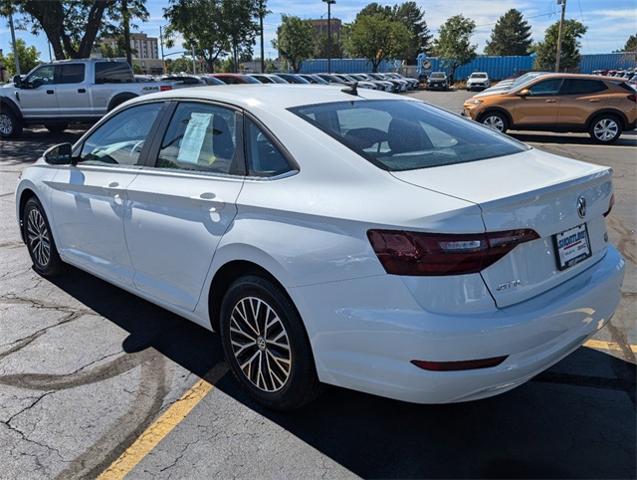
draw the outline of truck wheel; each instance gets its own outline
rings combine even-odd
[[[61,133],[68,128],[68,124],[45,124],[45,126],[49,132],[54,133]]]
[[[17,136],[22,132],[22,125],[21,123],[12,111],[8,109],[3,109],[5,110],[0,112],[0,137],[5,138],[9,138]]]

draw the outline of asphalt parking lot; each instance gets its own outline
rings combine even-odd
[[[614,318],[591,342],[527,384],[495,398],[464,404],[427,406],[402,403],[331,387],[315,402],[294,413],[281,414],[263,410],[245,396],[226,369],[217,335],[76,269],[55,280],[42,279],[33,270],[15,221],[14,189],[20,172],[50,145],[78,138],[80,130],[54,136],[45,130],[27,130],[22,138],[0,143],[0,478],[119,478],[126,473],[131,478],[445,478],[635,478],[637,471],[636,407],[635,388],[637,340],[637,251],[635,233],[637,226],[637,131],[625,133],[614,146],[595,146],[586,135],[511,132],[513,136],[543,150],[614,168],[617,203],[608,221],[611,241],[621,249],[628,265],[621,304]],[[457,112],[469,94],[462,92],[415,92],[418,97]]]

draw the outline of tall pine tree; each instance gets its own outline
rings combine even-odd
[[[532,44],[531,35],[531,26],[525,21],[521,12],[516,9],[511,9],[500,17],[492,31],[491,37],[487,44],[484,52],[488,55],[500,56],[513,55],[527,55]]]

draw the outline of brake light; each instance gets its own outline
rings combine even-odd
[[[172,86],[168,85],[161,85],[160,87],[160,91],[167,91],[172,90]]]
[[[477,273],[499,260],[520,244],[540,238],[535,231],[528,229],[474,234],[442,234],[388,230],[368,230],[368,238],[376,254],[388,274],[416,276],[438,276]]]
[[[610,198],[608,210],[602,215],[605,217],[606,217],[610,214],[613,207],[615,203],[615,194],[613,193]]]

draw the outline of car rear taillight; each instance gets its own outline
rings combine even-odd
[[[368,230],[368,237],[376,254],[388,274],[409,276],[438,276],[476,273],[491,265],[503,257],[519,244],[540,238],[535,231],[528,229],[473,234],[443,234],[388,230]]]
[[[606,217],[610,214],[615,203],[615,195],[614,192],[611,196],[609,203],[609,207],[607,211],[602,215],[605,217]]]
[[[172,90],[173,87],[168,85],[161,85],[160,87],[160,91],[167,91]]]

